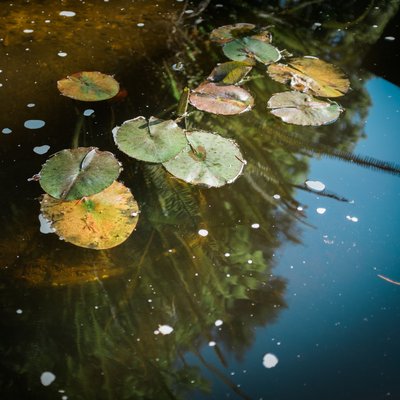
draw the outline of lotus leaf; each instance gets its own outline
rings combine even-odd
[[[343,96],[349,89],[350,85],[349,81],[341,70],[334,65],[326,62],[317,58],[310,57],[294,58],[287,65],[283,64],[271,64],[268,68],[268,73],[271,78],[281,83],[290,84],[292,89],[318,96],[327,97],[336,97]]]
[[[200,110],[216,114],[229,115],[238,114],[250,110],[254,103],[254,100],[250,93],[244,89],[233,85],[222,86],[209,82],[203,83],[191,93],[189,100],[193,106]]]
[[[65,201],[54,198],[46,194],[41,201],[41,211],[46,218],[50,220],[56,234],[66,241],[78,246],[95,249],[105,249],[114,247],[125,241],[133,231],[138,221],[138,206],[129,189],[121,183],[115,181],[111,186],[99,193],[85,198],[80,201]]]
[[[237,145],[233,140],[224,138],[220,135],[204,131],[188,131],[186,134],[189,145],[175,158],[163,164],[167,171],[178,178],[192,184],[203,185],[209,187],[219,187],[228,183],[232,183],[242,172],[245,162]]]
[[[273,95],[268,102],[268,106],[271,110],[271,113],[280,118],[285,122],[298,125],[309,125],[316,126],[328,124],[336,121],[343,109],[337,103],[319,100],[310,95],[294,91],[289,92],[282,92]]]
[[[109,99],[117,95],[120,88],[119,83],[111,76],[95,71],[88,72],[84,71],[83,72],[79,72],[69,76],[57,82],[57,86],[62,95],[78,100],[91,102],[94,101],[99,101]]]
[[[225,44],[223,47],[223,51],[226,56],[232,60],[237,61],[245,61],[254,58],[258,61],[265,64],[269,64],[278,61],[281,57],[279,50],[265,41],[250,37],[246,37],[244,38],[235,40]]]
[[[149,162],[160,163],[167,161],[177,155],[187,144],[185,133],[174,121],[170,120],[165,121],[151,116],[148,122],[144,117],[140,116],[134,119],[125,121],[121,127],[114,128],[113,133],[115,143],[121,151],[136,159]]]
[[[247,63],[238,61],[232,61],[223,63],[214,68],[210,75],[207,79],[214,82],[221,84],[229,85],[233,85],[238,83],[252,70],[252,66]]]
[[[74,149],[66,149],[58,152],[49,158],[43,166],[40,175],[40,184],[44,191],[57,199],[72,200],[95,194],[103,190],[112,184],[119,176],[121,169],[121,165],[111,152],[101,151],[94,147],[81,147]]]

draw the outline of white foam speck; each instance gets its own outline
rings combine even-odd
[[[203,237],[206,237],[208,235],[208,231],[205,229],[200,229],[198,232],[199,235]]]
[[[352,222],[358,222],[358,218],[354,216],[347,215],[346,218],[348,220]]]
[[[322,215],[323,214],[326,212],[326,208],[325,208],[320,207],[316,209],[317,213]]]
[[[31,103],[27,104],[28,109],[29,108],[31,108],[35,107],[35,104],[34,103]]]
[[[215,341],[211,341],[207,344],[211,347],[212,347],[216,346],[216,342]]]
[[[32,29],[24,29],[23,32],[26,33],[32,33],[35,31]]]
[[[298,206],[297,209],[299,211],[303,211],[303,207],[302,206]]]
[[[86,109],[85,111],[84,109],[83,115],[86,116],[91,116],[95,111],[92,109]]]
[[[3,134],[9,134],[13,131],[12,130],[8,128],[4,128],[2,131]]]
[[[251,226],[251,228],[256,229],[257,229],[261,226],[257,223],[253,223]]]
[[[66,57],[67,55],[67,53],[62,51],[60,51],[56,54],[60,57]]]
[[[218,327],[221,326],[223,323],[223,321],[219,319],[217,320],[216,320],[214,324],[216,324],[214,325]]]
[[[387,41],[394,41],[395,39],[395,37],[391,36],[387,36],[383,38]]]
[[[229,254],[228,252],[223,255],[226,257],[230,257],[230,252]]]
[[[23,310],[21,309],[17,309],[16,312],[18,314],[22,314],[23,312]]]
[[[137,23],[137,26],[139,27],[143,27],[146,25],[143,23]]]
[[[41,374],[40,378],[42,385],[47,386],[49,386],[56,378],[56,376],[51,372],[46,371]]]
[[[37,154],[41,155],[47,153],[50,148],[50,146],[48,145],[43,145],[41,146],[37,146],[33,148],[33,151]]]
[[[158,331],[163,335],[167,335],[171,333],[172,333],[173,329],[171,326],[167,325],[159,325]]]
[[[193,10],[187,9],[189,10],[185,10],[185,13],[187,14],[191,14],[195,11]]]
[[[278,194],[274,194],[273,197],[273,198],[278,200],[279,199],[282,197]]]
[[[24,127],[30,129],[39,129],[45,126],[45,121],[41,120],[28,120],[24,122]]]
[[[71,17],[75,16],[76,14],[75,12],[71,11],[61,11],[59,14],[60,16]]]
[[[325,184],[319,181],[317,181],[307,180],[305,183],[307,187],[313,190],[318,191],[323,191],[325,188],[326,187]]]
[[[52,233],[55,231],[54,228],[51,227],[51,222],[45,218],[42,214],[39,214],[38,219],[39,217],[40,227],[40,232],[44,234],[47,234]]]
[[[268,353],[264,355],[263,360],[263,365],[264,367],[269,369],[274,367],[278,364],[279,360],[278,359],[275,355],[271,353]]]

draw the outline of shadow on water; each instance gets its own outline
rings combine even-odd
[[[143,1],[132,4],[125,1],[56,5],[48,1],[3,7],[2,59],[7,58],[7,67],[2,67],[2,126],[13,131],[1,137],[1,173],[6,191],[1,198],[1,289],[3,298],[0,384],[5,398],[35,399],[66,395],[72,399],[180,399],[194,391],[212,393],[212,385],[205,377],[204,370],[227,385],[240,398],[251,398],[231,381],[227,372],[231,357],[242,359],[255,340],[255,328],[273,323],[285,306],[285,280],[273,274],[274,253],[284,242],[301,243],[301,226],[306,223],[306,206],[296,201],[295,189],[305,188],[310,157],[329,157],[397,174],[398,166],[365,156],[356,156],[352,152],[357,141],[364,136],[363,127],[371,102],[364,85],[370,74],[361,68],[364,53],[354,54],[354,42],[360,49],[374,43],[397,8],[391,1],[376,14],[373,1],[366,7],[355,1],[340,11],[328,2],[271,2],[265,7],[258,2],[232,3],[229,18],[211,2],[203,2],[204,12],[186,3],[163,1],[153,4]],[[220,51],[207,40],[207,32],[220,24],[243,20],[244,15],[250,23],[271,24],[276,44],[298,55],[312,54],[340,65],[350,77],[353,89],[342,101],[347,112],[333,125],[316,128],[291,127],[277,121],[265,111],[267,98],[284,87],[262,77],[248,83],[258,105],[252,112],[233,117],[213,116],[195,112],[187,118],[187,125],[215,131],[238,142],[248,163],[245,173],[235,184],[219,189],[198,189],[172,178],[159,166],[134,162],[117,152],[111,137],[111,128],[129,118],[173,113],[178,94],[187,85],[195,87],[223,57]],[[116,249],[97,251],[78,248],[39,232],[39,185],[26,180],[38,171],[47,157],[32,153],[33,146],[50,145],[51,153],[70,146],[75,133],[80,145],[94,145],[117,153],[124,166],[122,180],[130,187],[142,209],[138,226],[132,236]],[[115,103],[81,104],[57,95],[56,80],[73,72],[93,69],[115,74],[129,95]],[[43,119],[47,125],[32,132],[22,126],[27,119]],[[42,385],[39,378],[44,371],[52,371],[57,377],[49,388]],[[210,345],[219,363],[209,362],[201,351]],[[346,202],[346,193],[325,193],[319,193]],[[60,11],[77,11],[74,17],[61,17]],[[379,29],[369,28],[379,18]],[[87,108],[95,113],[81,117]],[[181,61],[183,68],[172,68]]]

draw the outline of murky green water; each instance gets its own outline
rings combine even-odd
[[[223,399],[400,399],[399,369],[400,287],[378,275],[400,282],[398,232],[400,184],[398,169],[400,98],[394,61],[398,62],[394,17],[399,6],[397,1],[315,2],[203,2],[194,4],[169,0],[156,2],[111,0],[102,2],[26,1],[1,3],[0,92],[1,109],[0,140],[2,189],[0,246],[1,330],[1,399]],[[271,95],[285,88],[263,76],[247,84],[257,103],[253,111],[236,116],[218,116],[197,112],[189,116],[187,126],[210,130],[237,141],[247,162],[244,174],[233,184],[217,189],[206,189],[184,184],[168,175],[160,166],[131,161],[114,147],[111,128],[139,115],[171,117],[183,86],[196,87],[224,57],[218,46],[208,41],[208,34],[214,27],[239,21],[273,26],[274,44],[299,56],[312,54],[342,67],[351,80],[352,91],[339,100],[346,110],[337,123],[319,128],[288,126],[268,113],[265,106]],[[29,180],[52,153],[68,147],[78,132],[80,146],[95,146],[115,153],[125,167],[120,179],[131,189],[141,209],[138,227],[125,243],[112,249],[99,251],[79,248],[40,231],[39,210],[40,185]],[[97,70],[114,75],[129,95],[117,102],[82,104],[58,95],[56,81],[80,70]],[[305,180],[321,181],[327,186],[323,194],[306,190]],[[265,354],[274,354],[266,358],[279,363],[269,369],[262,364]],[[389,53],[392,63],[382,62]]]

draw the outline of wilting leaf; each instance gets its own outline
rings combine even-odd
[[[254,103],[254,100],[250,93],[244,89],[233,85],[221,86],[208,82],[203,83],[192,92],[189,99],[191,104],[198,109],[204,111],[216,114],[229,115],[238,114],[250,110]]]
[[[81,147],[74,149],[67,149],[56,153],[50,158],[44,164],[40,173],[40,184],[44,191],[57,199],[72,200],[77,199],[97,193],[103,190],[112,184],[118,177],[121,170],[120,164],[111,152],[101,151],[94,147]]]
[[[232,182],[240,175],[246,162],[244,161],[240,151],[236,143],[232,140],[224,138],[220,135],[204,131],[191,131],[186,133],[189,145],[175,158],[163,164],[167,171],[178,178],[192,184],[203,185],[210,187],[219,187]]]
[[[237,61],[245,61],[254,58],[258,61],[262,63],[267,64],[278,61],[281,57],[281,55],[278,49],[262,40],[257,39],[250,37],[244,37],[246,38],[239,39],[226,43],[223,47],[223,51],[226,56],[232,60]]]
[[[337,103],[324,101],[317,99],[310,95],[298,92],[293,91],[289,92],[282,92],[273,95],[268,102],[268,106],[271,110],[271,113],[280,118],[285,122],[300,125],[309,125],[316,126],[328,124],[335,121],[343,110]]]
[[[228,25],[222,26],[215,29],[210,33],[210,40],[221,44],[229,42],[239,37],[246,35],[256,28],[256,26],[252,24],[246,23],[236,23],[238,24]]]
[[[55,230],[56,234],[66,241],[78,246],[95,249],[105,249],[117,246],[127,239],[137,224],[138,216],[138,206],[129,189],[122,184],[115,181],[111,186],[99,193],[85,198],[80,201],[65,201],[56,199],[48,195],[44,196],[41,202],[41,211],[46,218],[51,221],[51,225]]]
[[[115,143],[121,151],[136,159],[149,162],[161,163],[170,159],[177,155],[187,144],[184,131],[172,120],[161,120],[151,116],[148,122],[144,117],[141,116],[134,119],[126,121],[119,127],[114,128],[113,133]]]
[[[109,99],[115,96],[119,93],[119,83],[111,76],[95,71],[88,72],[85,71],[79,72],[69,76],[57,82],[57,86],[62,95],[78,100],[85,101],[99,101]]]
[[[214,68],[210,75],[207,79],[214,82],[221,84],[229,85],[233,85],[238,83],[252,70],[252,66],[247,63],[238,61],[232,61],[223,63]]]
[[[344,74],[338,67],[317,58],[307,57],[301,58],[293,58],[287,65],[283,64],[273,64],[268,67],[268,73],[271,78],[281,83],[290,84],[292,89],[318,96],[327,97],[338,97],[344,95],[349,89],[350,83]]]

